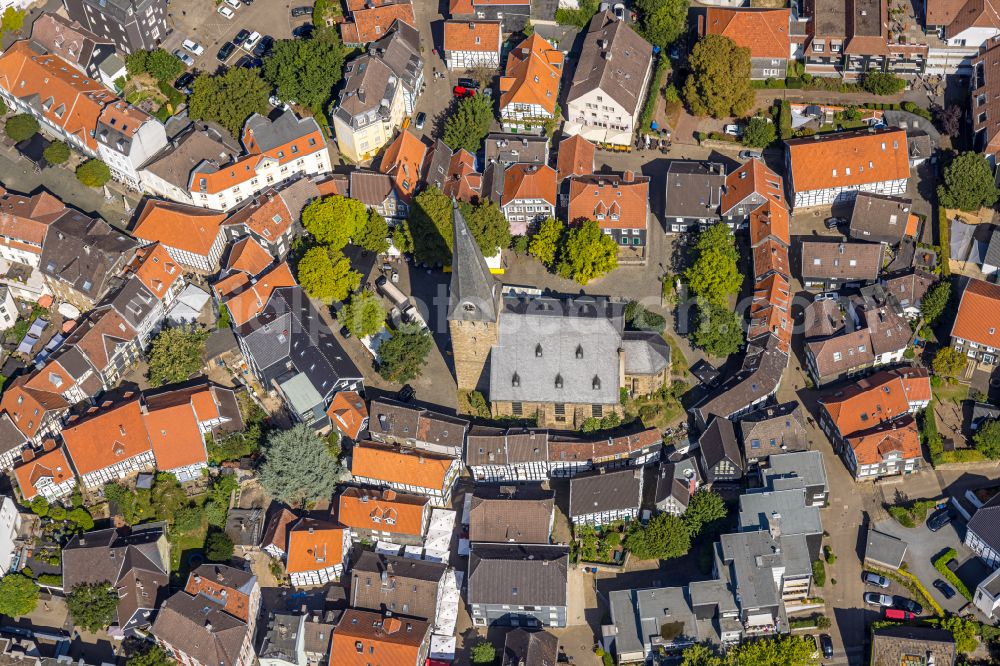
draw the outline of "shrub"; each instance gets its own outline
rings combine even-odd
[[[52,587],[62,587],[62,576],[57,574],[42,574],[37,577],[37,582],[41,585]]]
[[[39,131],[39,123],[31,114],[18,114],[7,119],[5,126],[5,134],[15,142],[19,142],[30,138]]]
[[[822,560],[817,559],[813,561],[812,568],[814,583],[820,587],[825,586],[826,578],[825,566]]]
[[[950,582],[953,587],[969,601],[972,601],[972,595],[968,588],[946,564],[957,558],[957,553],[954,548],[950,548],[933,560],[933,566],[944,578]]]
[[[832,565],[836,562],[836,557],[829,545],[823,547],[824,557],[826,564]]]

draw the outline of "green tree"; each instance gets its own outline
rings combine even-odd
[[[481,640],[472,647],[471,654],[471,659],[473,664],[492,664],[496,658],[496,650],[493,644],[486,640]]]
[[[154,386],[185,381],[200,371],[203,366],[203,358],[208,331],[200,328],[183,326],[163,329],[153,341],[149,356],[148,375],[150,384]]]
[[[697,308],[696,325],[692,335],[692,341],[694,345],[703,349],[710,355],[716,357],[725,357],[738,352],[743,343],[743,332],[739,315],[727,309],[714,304],[701,302]]]
[[[663,513],[653,517],[644,528],[637,520],[630,525],[624,543],[626,548],[636,557],[643,560],[662,559],[671,559],[685,555],[690,550],[691,542],[690,533],[682,519],[678,517]]]
[[[682,660],[680,666],[723,666],[723,659],[717,655],[712,648],[705,644],[697,643],[687,648],[683,651]]]
[[[149,52],[148,56],[145,60],[145,71],[151,75],[156,81],[169,83],[174,81],[185,69],[184,63],[176,56],[161,48],[158,48]]]
[[[32,512],[42,518],[46,517],[49,512],[49,502],[44,496],[38,495],[31,500],[30,507]]]
[[[167,655],[163,648],[158,645],[148,644],[143,652],[132,656],[127,661],[127,666],[175,666],[176,661]]]
[[[453,150],[464,149],[475,155],[481,146],[482,140],[489,132],[494,119],[493,112],[492,99],[484,95],[462,98],[458,103],[455,112],[447,118],[442,139]]]
[[[817,662],[813,655],[816,649],[812,639],[807,639],[802,636],[783,636],[772,638],[765,638],[743,643],[736,647],[730,649],[727,655],[727,663],[731,666],[809,666]]]
[[[210,500],[204,504],[204,515],[209,525],[217,527],[224,528],[228,512],[228,506],[216,500]]]
[[[12,6],[6,8],[0,18],[0,30],[4,33],[18,33],[22,30],[26,14],[25,10],[16,9]]]
[[[951,292],[951,284],[948,280],[944,280],[934,285],[926,295],[922,299],[920,308],[922,316],[927,324],[934,324],[940,318],[948,304]]]
[[[233,542],[228,535],[221,531],[213,530],[208,534],[205,544],[205,557],[207,561],[214,562],[228,563],[232,558],[234,551],[234,546]]]
[[[940,628],[951,632],[955,641],[957,651],[966,654],[974,652],[977,648],[979,643],[978,638],[978,623],[968,619],[956,616],[950,616],[940,620]]]
[[[982,207],[991,207],[1000,197],[1000,190],[996,186],[989,164],[981,153],[965,152],[954,159],[944,170],[944,183],[938,186],[938,197],[942,206],[952,209],[956,208],[966,211],[975,211]]]
[[[341,41],[338,31],[331,29],[319,29],[311,39],[279,40],[274,45],[271,53],[263,62],[263,77],[276,91],[277,97],[283,101],[293,101],[310,109],[316,115],[321,115],[331,99],[333,89],[341,80],[345,58],[348,52]]]
[[[368,211],[360,201],[339,195],[333,195],[314,200],[303,209],[301,216],[302,224],[318,242],[325,245],[331,250],[338,251],[347,245],[350,240],[361,233],[369,219]]]
[[[932,363],[932,368],[935,374],[947,378],[954,378],[964,371],[967,363],[967,359],[965,355],[951,347],[942,347],[936,353]]]
[[[555,218],[549,217],[542,222],[536,233],[531,236],[528,252],[546,266],[550,268],[554,266],[564,231],[564,224]]]
[[[739,293],[743,278],[738,269],[738,253],[733,233],[727,224],[713,224],[700,233],[694,247],[695,260],[685,273],[692,294],[720,308],[728,308],[729,297]]]
[[[0,100],[0,116],[5,115],[9,112],[9,109],[6,103],[1,99]]]
[[[103,187],[111,178],[111,173],[109,167],[102,161],[92,157],[78,166],[75,173],[78,181],[82,184],[88,187],[97,188]]]
[[[727,516],[726,506],[721,496],[712,490],[700,489],[690,499],[688,507],[682,518],[690,533],[692,538],[700,534],[704,526]]]
[[[893,95],[903,91],[906,84],[905,80],[890,72],[870,71],[864,75],[862,82],[863,88],[868,92],[875,95],[886,96]]]
[[[641,34],[653,45],[665,49],[678,39],[685,31],[687,27],[688,11],[688,0],[639,0],[635,5],[641,16]]]
[[[425,330],[414,324],[406,324],[394,331],[389,339],[384,341],[378,349],[379,363],[378,372],[384,378],[395,383],[404,383],[419,376],[422,370],[433,343],[430,334]]]
[[[611,236],[602,232],[597,222],[592,220],[587,220],[582,224],[571,228],[566,236],[562,254],[556,272],[564,278],[570,278],[583,285],[612,271],[617,267],[618,261],[617,257],[618,249],[617,245]]]
[[[36,607],[39,594],[39,588],[33,580],[23,575],[16,573],[11,573],[0,579],[0,614],[15,618],[31,613]]]
[[[349,303],[342,307],[337,314],[338,322],[354,335],[358,337],[373,335],[384,328],[386,313],[379,298],[372,292],[368,290],[363,290],[353,295]]]
[[[750,50],[744,47],[739,47],[727,37],[717,34],[709,34],[700,39],[692,49],[689,59],[690,72],[684,87],[684,97],[694,114],[700,116],[710,115],[716,118],[745,115],[752,107],[755,99],[754,91],[751,85]]]
[[[777,132],[774,123],[760,116],[755,116],[750,120],[745,129],[742,139],[744,145],[751,147],[764,148],[776,141],[777,137]]]
[[[12,116],[6,120],[5,129],[6,135],[13,141],[18,142],[29,139],[39,131],[39,124],[35,117],[30,114],[23,113]]]
[[[353,238],[354,243],[363,248],[377,254],[385,253],[389,248],[389,227],[384,217],[373,209],[368,212],[367,220]]]
[[[126,56],[126,70],[129,77],[147,73],[147,62],[150,52],[145,50],[136,50]]]
[[[495,257],[498,251],[509,246],[511,242],[511,237],[509,223],[496,203],[489,201],[483,201],[467,216],[466,221],[469,228],[486,257]]]
[[[256,69],[239,67],[230,69],[219,75],[202,74],[195,80],[189,100],[189,115],[191,119],[217,122],[225,128],[235,137],[239,137],[246,120],[253,114],[266,114],[270,108],[268,102],[270,87],[260,77]]]
[[[65,163],[70,158],[70,150],[67,144],[61,141],[53,141],[47,146],[43,152],[43,157],[47,163],[54,165],[59,165]]]
[[[117,602],[118,598],[110,584],[106,583],[91,583],[78,585],[66,596],[66,604],[75,625],[94,633],[103,630],[115,622],[117,615]]]
[[[975,449],[988,458],[995,460],[1000,458],[1000,421],[995,420],[991,420],[980,428],[976,433],[973,438]]]
[[[343,301],[360,286],[362,275],[351,268],[350,261],[339,251],[332,252],[323,247],[314,247],[307,251],[298,264],[298,282],[308,295],[326,302]]]
[[[274,498],[293,506],[320,499],[329,499],[336,487],[342,470],[337,460],[328,453],[325,441],[318,436],[312,428],[303,423],[286,430],[275,430],[269,433],[264,445],[264,460],[259,469],[259,480],[264,489]]]
[[[77,507],[68,512],[67,519],[75,523],[79,531],[84,532],[91,531],[94,527],[94,520],[90,513],[83,507]]]
[[[202,530],[205,514],[204,509],[198,505],[182,506],[171,515],[174,530],[181,533],[190,533]]]
[[[67,510],[62,506],[57,504],[50,506],[49,511],[48,517],[52,520],[58,522],[65,520],[67,516]]]

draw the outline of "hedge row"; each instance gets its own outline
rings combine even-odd
[[[642,132],[651,131],[651,125],[657,102],[660,96],[660,92],[664,85],[667,74],[670,69],[670,59],[661,55],[660,59],[653,76],[647,96],[646,101],[639,119],[639,125]]]
[[[946,278],[951,274],[949,265],[950,255],[950,230],[946,213],[943,207],[939,206],[938,225],[938,255],[942,278]]]
[[[926,605],[932,609],[937,616],[944,617],[944,612],[940,605],[936,602],[927,590],[913,574],[903,570],[892,570],[880,567],[868,565],[864,568],[889,578],[897,581],[905,587],[915,596],[922,596]]]
[[[972,601],[972,595],[967,587],[947,565],[951,561],[957,558],[957,553],[954,548],[950,548],[938,557],[934,559],[932,563],[935,569],[945,577],[958,592],[969,601]]]

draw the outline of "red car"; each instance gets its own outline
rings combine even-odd
[[[472,97],[476,95],[476,90],[472,88],[469,88],[461,86],[455,86],[453,90],[454,96],[460,98],[468,97]]]
[[[908,611],[890,608],[886,608],[885,611],[885,619],[902,620],[910,620],[917,619],[917,616]]]

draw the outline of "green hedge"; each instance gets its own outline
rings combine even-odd
[[[929,452],[932,465],[937,466],[943,462],[942,458],[944,453],[943,446],[943,441],[937,429],[934,408],[935,401],[933,399],[920,416],[921,430],[921,434],[923,441]]]
[[[950,253],[950,230],[946,213],[943,207],[939,206],[938,225],[938,246],[937,246],[941,275],[944,279],[951,274],[949,265]]]
[[[639,121],[640,132],[651,131],[651,124],[656,105],[665,82],[667,74],[671,67],[669,58],[661,56],[651,81],[644,107],[641,113]]]
[[[815,585],[821,587],[825,585],[826,579],[826,575],[824,562],[819,559],[813,561],[812,566],[812,572]]]
[[[934,567],[959,593],[969,601],[972,601],[972,594],[966,586],[947,565],[951,561],[957,558],[957,553],[954,548],[950,548],[932,562]]]
[[[62,576],[57,574],[42,574],[38,576],[37,580],[40,585],[55,587],[62,587],[63,581]]]
[[[888,507],[888,511],[891,516],[904,527],[912,528],[924,522],[928,511],[936,505],[936,500],[918,500]]]
[[[876,566],[866,565],[865,569],[884,576],[898,582],[908,589],[914,596],[918,596],[923,598],[927,607],[931,608],[938,617],[944,617],[944,612],[940,605],[936,602],[920,581],[912,574],[903,570],[893,570]]]

